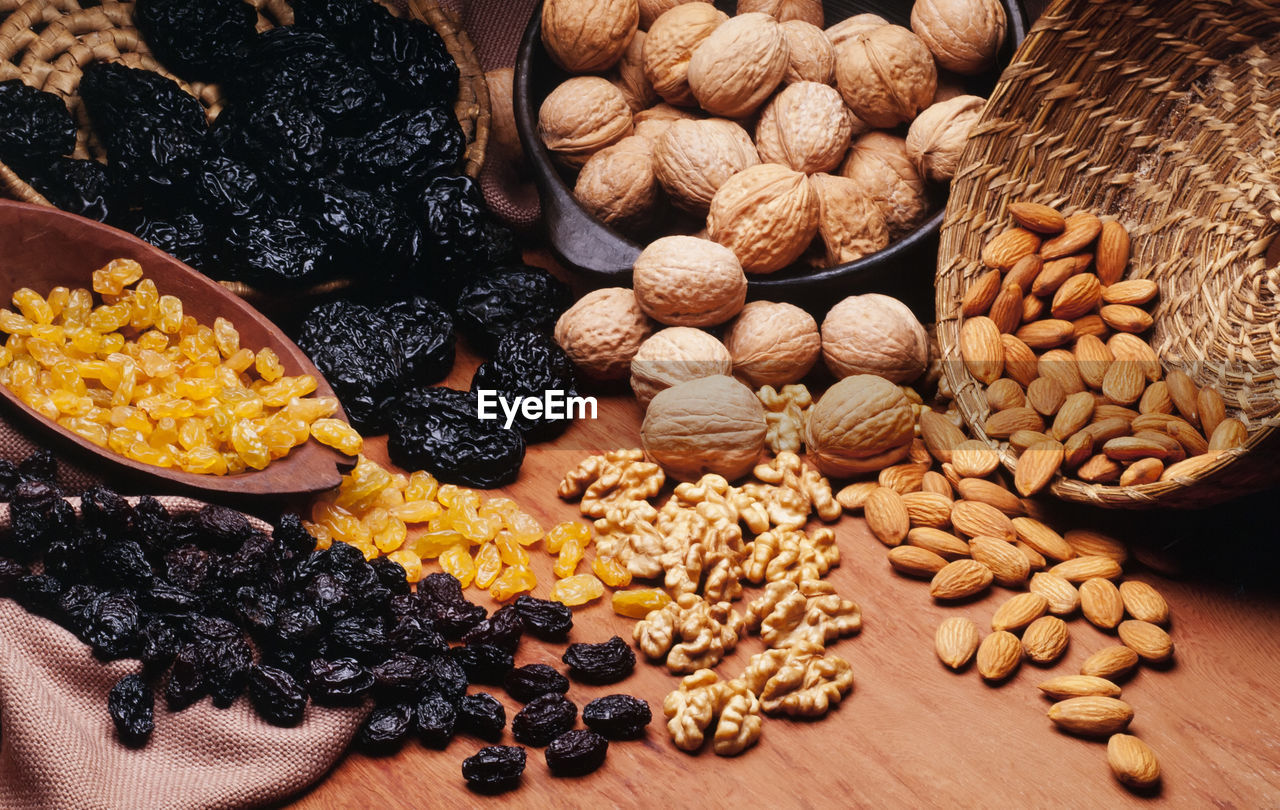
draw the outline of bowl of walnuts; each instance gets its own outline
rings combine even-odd
[[[705,237],[732,249],[749,277],[749,297],[788,301],[820,312],[851,291],[878,290],[913,297],[927,287],[949,183],[966,139],[1002,69],[1025,34],[1026,21],[1016,0],[919,0],[913,4],[803,0],[742,0],[712,3],[672,0],[545,0],[526,30],[517,61],[514,96],[517,125],[540,194],[551,245],[564,262],[598,284],[628,284],[636,257],[651,240],[675,234]]]

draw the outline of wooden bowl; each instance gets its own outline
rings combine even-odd
[[[552,247],[563,263],[581,273],[593,286],[630,286],[632,264],[644,246],[594,219],[573,197],[573,174],[555,164],[537,134],[538,111],[543,99],[569,75],[553,63],[540,42],[540,4],[526,29],[517,57],[514,88],[516,124],[541,197],[543,215]],[[906,299],[924,316],[932,305],[931,278],[946,199],[945,190],[937,190],[929,219],[889,247],[853,262],[820,269],[795,267],[765,275],[748,275],[749,298],[791,302],[821,315],[841,298],[856,292],[883,291]],[[888,0],[824,0],[827,27],[858,13],[875,13],[895,24],[909,26],[910,4]],[[1005,66],[1028,30],[1025,16],[1017,0],[1002,0],[1008,21],[1008,33],[996,65]],[[965,78],[966,91],[987,97],[995,85],[999,71],[993,70],[979,76]],[[737,3],[732,0],[715,0],[715,5],[732,16]]]
[[[216,283],[158,249],[125,232],[50,207],[0,200],[0,292],[7,300],[17,288],[29,287],[45,295],[53,286],[90,287],[92,271],[116,258],[131,258],[142,264],[145,276],[154,280],[160,293],[176,295],[183,301],[185,312],[210,325],[220,315],[234,324],[247,348],[272,347],[289,375],[312,374],[317,380],[316,396],[334,396],[332,389],[302,351],[257,310]],[[285,496],[326,491],[340,484],[341,472],[354,466],[354,460],[312,440],[261,470],[223,476],[197,474],[136,462],[97,445],[43,417],[19,399],[10,389],[0,384],[0,394],[6,414],[33,425],[54,449],[85,456],[86,465],[103,470],[108,482],[117,474],[161,485],[163,489],[204,493],[215,492],[235,496]],[[334,418],[346,419],[340,407]]]

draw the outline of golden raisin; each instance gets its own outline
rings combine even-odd
[[[604,592],[604,585],[598,578],[591,574],[580,574],[558,580],[555,584],[549,598],[569,606],[576,606],[584,604],[602,596]]]
[[[639,619],[645,618],[651,611],[660,609],[672,603],[670,596],[665,591],[654,588],[617,591],[612,596],[612,608],[616,614],[630,618]]]

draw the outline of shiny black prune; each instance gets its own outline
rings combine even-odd
[[[608,751],[608,740],[593,730],[577,729],[567,731],[552,741],[545,750],[544,756],[550,772],[555,776],[580,776],[593,772],[603,765]]]
[[[560,315],[568,308],[572,301],[568,288],[544,269],[525,265],[514,265],[495,268],[475,277],[462,290],[457,299],[455,317],[459,331],[476,350],[486,357],[492,356],[501,338],[510,331],[523,330],[550,333]]]
[[[257,532],[242,513],[232,509],[218,505],[206,505],[200,509],[196,519],[198,529],[206,536],[209,546],[214,550],[224,552],[234,552],[251,536]]]
[[[59,620],[62,625],[84,640],[89,611],[102,594],[94,588],[84,584],[77,583],[69,585],[59,598],[58,604]]]
[[[235,592],[234,611],[239,624],[257,637],[271,630],[277,621],[277,613],[280,608],[280,596],[261,587],[243,586]]]
[[[322,32],[329,35],[344,34],[364,19],[375,7],[366,0],[295,0],[291,3],[295,16],[295,27],[301,30]]]
[[[375,707],[357,734],[355,742],[358,748],[366,753],[376,755],[387,755],[397,750],[408,737],[413,725],[413,709],[409,706],[402,703]]]
[[[363,284],[384,289],[401,289],[412,267],[421,260],[424,248],[421,228],[396,199],[380,192],[351,188],[332,180],[319,180],[305,199],[302,210],[314,221],[317,230],[333,245],[336,262],[378,269],[376,273],[359,280]]]
[[[88,608],[85,615],[84,639],[93,649],[94,654],[101,659],[109,661],[136,654],[139,647],[139,609],[133,598],[122,592],[99,596]]]
[[[430,748],[444,749],[454,736],[457,720],[457,709],[454,703],[436,694],[430,694],[419,701],[415,708],[415,727],[424,745]]]
[[[42,448],[31,453],[18,464],[18,472],[24,481],[42,482],[50,488],[51,494],[58,495],[57,474],[57,459],[50,450]],[[15,493],[15,499],[19,497],[20,493]]]
[[[395,393],[404,377],[404,360],[401,342],[378,313],[365,305],[341,300],[316,306],[305,318],[296,337],[297,343],[330,383],[354,426],[364,433],[381,432],[384,426],[383,402]]]
[[[0,160],[11,163],[70,154],[75,146],[76,127],[64,101],[57,96],[29,86],[18,78],[0,82]]]
[[[465,696],[459,704],[457,726],[458,730],[469,733],[488,741],[495,742],[501,738],[506,721],[505,709],[499,701],[487,693],[476,693]]]
[[[249,674],[248,691],[250,701],[260,717],[272,725],[287,727],[296,726],[303,718],[307,701],[306,693],[294,677],[283,670],[267,666],[254,666]]]
[[[479,624],[465,635],[462,640],[467,644],[491,644],[512,652],[516,651],[525,628],[521,613],[511,604],[497,610],[487,619]]]
[[[274,525],[272,535],[275,542],[295,556],[304,556],[315,549],[315,539],[304,527],[300,516],[296,513],[291,512],[281,515]]]
[[[121,176],[141,178],[165,172],[169,167],[187,159],[198,157],[205,148],[208,127],[204,109],[196,99],[182,90],[175,82],[153,71],[129,68],[117,63],[92,62],[85,68],[79,91],[95,131],[103,141],[111,165]]]
[[[509,402],[516,402],[518,398],[530,398],[540,403],[545,401],[547,392],[557,392],[560,397],[560,413],[553,419],[540,412],[538,416],[529,417],[522,411],[515,416],[513,426],[520,431],[528,442],[548,441],[563,433],[572,422],[566,402],[577,395],[575,371],[571,359],[550,335],[522,330],[510,331],[501,338],[492,358],[478,368],[471,382],[471,390],[478,393],[483,390],[495,391]]]
[[[433,675],[433,668],[426,659],[403,652],[398,652],[372,668],[376,689],[381,696],[395,699],[408,698],[420,693],[424,683]]]
[[[379,122],[366,133],[350,140],[346,145],[346,152],[340,169],[351,183],[384,188],[397,195],[417,193],[433,176],[456,172],[466,145],[465,137],[451,106],[431,106],[399,113]]]
[[[226,221],[247,218],[260,210],[267,200],[264,184],[254,170],[244,162],[227,156],[213,155],[198,162],[189,175],[191,181],[188,187],[192,205],[211,219]]]
[[[178,651],[165,688],[166,703],[170,711],[180,711],[193,704],[207,694],[207,687],[204,680],[200,653],[194,644],[189,643],[181,646]]]
[[[219,117],[211,132],[211,141],[225,154],[246,162],[263,175],[287,185],[310,182],[327,175],[336,167],[340,156],[337,140],[320,114],[306,100],[279,93],[264,93],[250,102],[230,108]]]
[[[92,529],[101,529],[109,540],[122,539],[130,533],[133,521],[133,509],[125,499],[114,491],[104,486],[96,486],[84,491],[81,495],[81,516],[84,527]]]
[[[143,590],[149,589],[153,581],[153,575],[150,564],[141,546],[133,540],[121,540],[104,546],[98,558],[98,576],[108,583],[124,588]]]
[[[526,753],[523,748],[516,746],[488,746],[481,749],[474,755],[464,760],[462,764],[462,773],[467,782],[468,787],[477,792],[489,794],[502,792],[517,787],[526,764]]]
[[[418,585],[417,591],[418,595],[433,603],[444,604],[470,604],[463,593],[461,582],[451,574],[440,572],[434,572],[421,579]]]
[[[85,581],[90,578],[88,571],[90,543],[85,534],[75,533],[51,541],[44,553],[44,572],[52,575],[65,582]]]
[[[243,56],[255,34],[257,16],[252,6],[238,0],[138,0],[133,17],[140,32],[156,56],[170,71],[188,81],[215,82],[223,78],[230,67]]]
[[[17,487],[22,479],[22,475],[17,465],[6,459],[0,459],[0,502],[7,502],[12,498]]]
[[[155,498],[149,495],[143,495],[133,507],[132,527],[137,538],[151,560],[156,561],[162,560],[163,556],[175,547],[176,535],[173,519],[164,506]]]
[[[428,298],[419,296],[393,302],[381,310],[391,330],[400,338],[406,368],[401,386],[435,383],[447,375],[453,367],[455,356],[455,344],[453,320],[450,314]]]
[[[491,488],[512,483],[518,475],[524,456],[525,444],[520,432],[505,428],[498,420],[481,421],[477,414],[477,401],[474,394],[441,387],[413,388],[397,397],[391,409],[388,449],[392,462],[403,468],[426,470],[445,482],[477,488]]]
[[[6,557],[0,557],[0,598],[5,598],[12,595],[20,579],[29,574],[28,568],[16,560]]]
[[[577,706],[564,695],[557,693],[549,693],[533,699],[517,713],[512,722],[512,734],[518,742],[539,747],[544,746],[574,726],[577,716]]]
[[[211,559],[208,552],[195,546],[180,546],[167,553],[164,558],[164,577],[172,584],[192,593],[196,593],[202,590],[211,566]]]
[[[132,747],[139,747],[146,743],[154,729],[154,696],[150,686],[140,675],[133,674],[122,677],[111,689],[108,696],[108,709],[122,743]]]
[[[513,698],[523,703],[527,703],[536,698],[548,694],[566,694],[570,685],[567,678],[551,666],[543,664],[530,664],[510,670],[504,681],[504,688]]]
[[[304,587],[303,594],[309,605],[330,619],[340,619],[348,615],[353,609],[353,602],[350,595],[337,578],[327,573],[319,573]]]
[[[374,675],[353,658],[344,658],[335,660],[313,659],[309,665],[308,689],[315,703],[325,705],[348,705],[359,703],[374,686]]]
[[[451,654],[464,669],[470,682],[493,685],[501,684],[514,665],[514,656],[512,652],[492,644],[480,643],[472,644],[452,648]]]
[[[44,482],[35,480],[25,480],[17,486],[10,505],[10,527],[3,539],[7,547],[6,553],[20,560],[26,560],[42,554],[54,540],[66,538],[75,531],[76,520],[74,511],[68,503],[57,495],[57,491]]]
[[[253,663],[252,649],[236,630],[237,637],[230,640],[208,641],[197,644],[204,679],[215,707],[227,709],[244,689]]]
[[[584,723],[591,729],[613,740],[633,739],[643,735],[645,729],[652,720],[652,714],[649,704],[645,701],[628,695],[614,694],[592,700],[584,708],[582,714]]]
[[[277,646],[293,650],[300,649],[318,637],[323,627],[320,614],[316,608],[309,605],[293,605],[282,608],[277,616],[273,638]]]
[[[568,665],[570,677],[585,683],[596,684],[609,684],[625,679],[634,670],[636,659],[634,652],[624,640],[616,635],[606,642],[594,644],[582,643],[570,644],[561,659]]]
[[[431,621],[445,639],[459,640],[469,631],[485,619],[486,610],[481,606],[465,602],[463,603],[433,604],[429,607]]]
[[[335,269],[331,243],[301,219],[287,215],[259,214],[236,221],[227,232],[221,255],[221,271],[229,278],[268,288],[284,289],[321,282],[331,277]]]
[[[59,614],[59,602],[65,589],[62,583],[54,577],[43,574],[22,576],[16,584],[14,599],[29,612],[48,618],[57,618]]]
[[[20,176],[55,206],[62,210],[104,223],[119,212],[117,192],[105,166],[97,161],[64,157],[21,164]]]
[[[427,657],[429,668],[428,677],[421,683],[421,694],[435,693],[456,704],[465,694],[469,683],[465,671],[450,655],[443,654]]]
[[[470,178],[463,176],[446,176],[433,178],[421,192],[416,201],[424,216],[424,231],[433,250],[432,262],[424,269],[422,282],[435,298],[449,305],[455,303],[461,290],[478,275],[498,266],[519,262],[519,253],[511,231],[496,222],[485,206],[478,188]]]
[[[403,566],[396,561],[387,557],[378,557],[370,563],[376,573],[379,583],[393,594],[406,594],[410,592],[409,584],[406,578],[406,572]]]
[[[200,216],[194,212],[185,210],[171,210],[155,214],[147,214],[136,220],[130,229],[136,236],[195,269],[204,269],[210,265],[210,247],[204,223]]]
[[[422,657],[438,654],[446,654],[450,651],[447,641],[434,627],[433,623],[428,619],[411,616],[406,616],[397,620],[388,637],[394,650]]]
[[[341,41],[352,57],[368,67],[388,96],[409,103],[430,101],[450,107],[458,95],[459,69],[446,47],[442,38],[430,25],[417,20],[393,17],[386,9],[374,5],[367,13],[344,28]]]
[[[141,595],[143,605],[147,610],[163,614],[182,615],[196,613],[205,607],[205,601],[200,595],[163,581],[155,581],[149,590]]]
[[[335,657],[352,657],[364,663],[369,664],[383,660],[390,651],[390,643],[386,635],[385,628],[380,618],[361,615],[347,617],[334,623],[328,634],[328,647]]]

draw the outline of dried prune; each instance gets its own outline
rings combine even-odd
[[[76,127],[64,101],[56,95],[38,90],[17,79],[0,82],[0,160],[7,162],[19,162],[33,159],[50,158],[71,153],[75,146]]]
[[[8,597],[12,595],[20,579],[29,574],[28,568],[17,561],[7,557],[0,557],[0,598]]]
[[[276,522],[271,535],[278,545],[289,551],[292,555],[303,556],[311,552],[315,546],[315,539],[306,531],[298,514],[290,512],[282,515]]]
[[[22,479],[22,475],[17,465],[6,459],[0,459],[0,501],[7,502],[12,498],[17,487]]]
[[[613,740],[633,739],[642,735],[652,719],[652,714],[649,704],[645,701],[628,695],[614,694],[592,700],[584,708],[582,714],[584,723],[591,729]]]
[[[387,557],[380,557],[375,559],[370,563],[376,574],[380,584],[394,594],[405,594],[410,592],[404,567],[399,563]]]
[[[164,558],[164,577],[171,583],[190,592],[197,592],[201,591],[210,569],[211,562],[209,552],[195,546],[180,546],[167,553]]]
[[[136,236],[195,269],[203,269],[209,266],[210,258],[208,241],[205,226],[199,215],[194,212],[185,210],[171,210],[156,214],[147,214],[136,220],[130,229]]]
[[[240,625],[248,630],[257,637],[271,630],[275,625],[280,604],[279,596],[260,587],[243,586],[235,592],[234,611]]]
[[[401,385],[434,383],[446,376],[453,367],[455,356],[455,341],[452,317],[431,300],[420,296],[394,302],[380,309],[390,328],[401,340],[405,371]]]
[[[486,746],[462,762],[462,772],[469,788],[481,793],[497,793],[513,789],[518,786],[526,764],[526,750],[517,746]]]
[[[517,329],[549,333],[559,317],[572,302],[568,288],[544,269],[525,265],[515,265],[491,269],[474,278],[462,290],[457,299],[455,314],[458,330],[476,350],[486,357],[491,356],[504,335]]]
[[[53,540],[63,538],[75,531],[75,514],[69,504],[58,496],[56,491],[45,482],[34,480],[24,480],[17,486],[10,505],[10,528],[4,537],[8,547],[7,553],[21,561],[42,554]]]
[[[78,583],[68,586],[60,597],[58,603],[58,610],[60,614],[60,622],[84,641],[89,611],[101,596],[100,592],[88,585]]]
[[[56,495],[60,494],[57,490],[57,460],[50,450],[41,448],[31,453],[19,463],[18,470],[21,477],[27,481],[34,482],[43,482],[49,489],[50,494]],[[15,494],[15,498],[19,497]]]
[[[505,678],[504,687],[508,694],[522,703],[527,703],[536,698],[548,694],[566,694],[570,685],[567,678],[553,667],[543,664],[530,664],[513,669]]]
[[[358,733],[356,739],[356,745],[364,752],[375,755],[384,755],[392,753],[398,749],[408,737],[413,725],[413,708],[404,704],[379,705],[373,709]]]
[[[248,689],[250,701],[260,717],[272,725],[290,727],[300,723],[305,712],[307,695],[295,678],[287,672],[270,666],[254,666],[249,674]]]
[[[184,91],[173,81],[153,71],[129,68],[118,63],[92,62],[84,70],[79,92],[91,120],[106,149],[112,167],[122,176],[141,178],[162,173],[171,166],[187,159],[198,157],[204,149],[208,130],[205,112],[199,101]]]
[[[418,584],[417,594],[435,604],[471,604],[464,595],[460,581],[455,577],[447,573],[434,572],[423,578]]]
[[[143,605],[150,611],[165,614],[179,615],[195,613],[203,609],[206,603],[200,596],[175,585],[163,582],[155,582],[147,592],[142,595]]]
[[[319,113],[304,100],[279,92],[264,92],[260,98],[228,109],[219,117],[212,130],[212,140],[224,154],[243,160],[260,172],[286,184],[304,183],[327,175],[335,168],[339,159],[338,142]]]
[[[59,614],[59,602],[64,590],[63,584],[53,576],[42,574],[22,576],[17,582],[14,599],[29,612],[48,618],[56,618]]]
[[[322,624],[319,612],[309,605],[284,606],[278,615],[274,628],[274,638],[278,646],[290,649],[299,649],[319,636]]]
[[[223,155],[214,155],[201,160],[190,172],[189,190],[194,206],[211,218],[224,221],[246,218],[261,210],[266,200],[264,185],[256,172],[244,162]]]
[[[524,440],[518,431],[505,428],[497,420],[481,421],[477,414],[477,401],[474,394],[441,387],[409,389],[397,397],[391,410],[388,449],[392,462],[403,468],[427,470],[446,482],[472,487],[489,488],[512,483],[518,475],[525,453]]]
[[[470,178],[463,176],[443,176],[432,179],[421,192],[416,202],[424,216],[424,230],[434,253],[430,266],[424,269],[423,283],[428,285],[433,297],[449,305],[454,304],[461,290],[479,274],[501,265],[519,262],[519,253],[514,238],[510,231],[496,222],[485,207],[477,186]]]
[[[512,605],[501,608],[466,634],[462,639],[467,645],[480,644],[490,644],[514,652],[518,647],[525,628],[521,613]]]
[[[109,713],[115,725],[119,738],[124,744],[135,747],[144,745],[154,729],[154,696],[149,685],[140,675],[133,674],[122,677],[111,689],[108,695],[108,705]]]
[[[374,687],[374,675],[353,658],[343,658],[335,660],[315,659],[310,662],[307,686],[313,700],[319,704],[328,705],[347,705],[357,703]]]
[[[133,507],[132,527],[138,540],[151,560],[158,561],[175,546],[176,537],[172,517],[164,506],[155,498],[149,495],[143,495]]]
[[[180,711],[193,704],[207,694],[207,688],[204,680],[199,652],[194,644],[188,643],[179,648],[169,675],[165,691],[166,702],[170,711]]]
[[[329,649],[334,653],[333,657],[351,657],[363,663],[368,664],[383,660],[391,650],[381,618],[358,615],[348,617],[334,623],[329,632],[327,640]]]
[[[291,4],[295,14],[295,26],[301,30],[319,31],[330,35],[347,33],[355,25],[359,23],[370,13],[374,6],[365,0],[295,0]]]
[[[429,106],[418,109],[401,112],[377,123],[374,127],[348,144],[340,167],[349,182],[383,188],[398,194],[424,187],[434,175],[456,172],[466,144],[464,135],[451,107]]]
[[[492,644],[482,643],[470,644],[452,648],[451,654],[464,669],[470,682],[494,685],[501,684],[514,665],[514,656],[511,651]]]
[[[163,671],[173,660],[182,643],[173,625],[163,617],[153,617],[142,629],[139,634],[139,656],[146,668],[153,672]]]
[[[450,655],[442,654],[426,658],[429,665],[429,676],[422,682],[421,689],[422,694],[433,693],[455,703],[465,695],[468,684],[466,673]]]
[[[340,619],[350,613],[352,609],[352,600],[347,591],[335,577],[326,573],[321,573],[316,575],[303,591],[304,596],[310,605],[324,615],[331,619]]]
[[[512,734],[517,741],[529,745],[544,746],[574,726],[577,715],[577,706],[564,695],[557,693],[549,693],[533,699],[517,713],[512,722]]]
[[[51,541],[44,553],[44,572],[54,576],[65,582],[83,581],[89,579],[87,566],[89,561],[89,540],[84,534],[76,533]]]
[[[318,181],[311,193],[306,195],[303,210],[315,222],[317,230],[333,245],[335,261],[378,269],[359,281],[365,285],[387,289],[401,288],[415,263],[421,260],[423,248],[421,228],[395,199],[381,192],[350,188],[332,180]]]
[[[525,397],[541,403],[549,392],[556,392],[561,398],[561,412],[554,417],[540,409],[536,416],[529,416],[522,410],[514,417],[513,425],[530,442],[548,441],[563,433],[572,422],[565,403],[576,396],[576,377],[572,362],[562,348],[547,334],[515,329],[502,337],[492,358],[479,367],[471,381],[471,390],[478,393],[482,390],[494,391],[511,403]]]
[[[378,314],[369,307],[348,301],[340,300],[316,306],[305,318],[296,337],[298,344],[330,383],[355,427],[365,433],[380,432],[384,425],[384,401],[396,392],[404,378],[403,344]]]
[[[581,776],[595,771],[604,763],[608,748],[608,740],[593,730],[577,729],[565,732],[550,743],[544,753],[545,759],[552,776]]]
[[[402,652],[398,652],[371,669],[375,680],[375,687],[380,695],[391,698],[409,698],[420,692],[424,684],[432,674],[432,668],[428,661],[420,657]]]
[[[329,278],[334,270],[331,244],[300,219],[287,215],[260,214],[237,220],[226,233],[221,266],[228,278],[268,288],[295,288],[300,284],[313,284]]]
[[[85,614],[84,639],[93,649],[94,654],[103,660],[114,660],[134,654],[138,651],[139,610],[133,598],[126,593],[113,593],[101,596],[92,602]]]
[[[20,175],[58,209],[105,223],[119,212],[116,190],[104,165],[96,161],[63,157],[20,163]]]
[[[453,703],[438,695],[431,694],[425,697],[415,706],[415,727],[424,745],[430,748],[444,749],[454,736],[457,719],[457,709]]]
[[[609,684],[625,679],[634,670],[636,659],[634,652],[624,640],[616,635],[607,641],[595,644],[583,643],[570,644],[561,659],[569,665],[569,676],[584,683],[599,684]]]
[[[501,738],[506,722],[505,710],[501,703],[491,695],[484,693],[476,693],[464,697],[459,704],[457,719],[457,729],[494,743]]]
[[[214,705],[219,708],[229,707],[244,689],[253,663],[252,649],[241,636],[230,640],[209,641],[197,644],[205,682]]]
[[[433,604],[430,608],[430,617],[433,624],[446,639],[458,640],[485,619],[486,611],[482,606],[472,604],[468,602],[461,603]]]
[[[439,654],[447,654],[450,649],[446,640],[434,627],[430,620],[412,616],[407,616],[398,620],[388,636],[394,650],[422,657]]]
[[[98,558],[99,575],[106,582],[125,588],[143,590],[150,588],[153,578],[151,567],[140,545],[134,540],[121,540],[104,546]]]
[[[189,81],[215,82],[220,80],[235,61],[242,58],[255,34],[257,16],[252,6],[237,0],[139,0],[133,16],[138,28],[157,57],[172,72]]]
[[[430,26],[420,21],[393,17],[387,10],[373,5],[368,12],[344,27],[342,42],[354,58],[359,60],[371,70],[387,95],[409,102],[433,101],[442,105],[451,105],[457,96],[459,77],[458,66],[449,53],[440,35]]]

